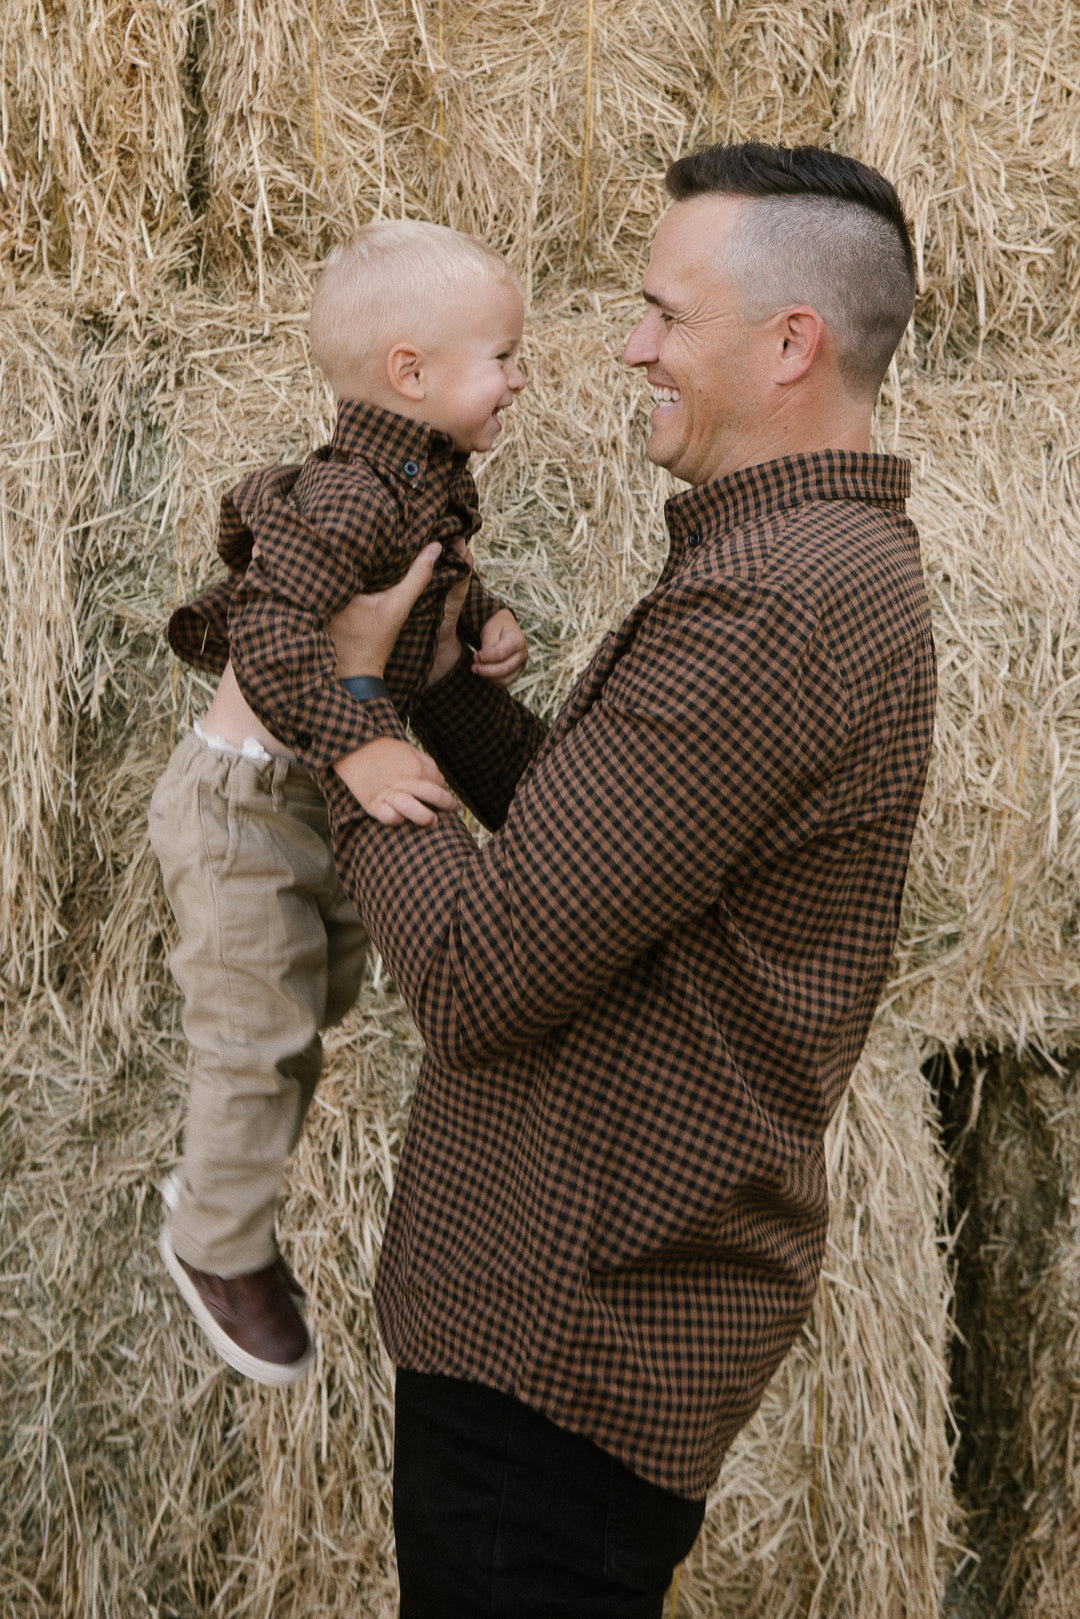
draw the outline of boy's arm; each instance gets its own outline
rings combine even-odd
[[[546,735],[546,724],[498,684],[472,674],[470,654],[465,653],[455,668],[437,684],[426,689],[412,710],[412,727],[457,794],[485,827],[492,831],[502,825],[518,783]]]
[[[179,659],[194,668],[217,675],[222,674],[229,657],[228,614],[236,583],[235,577],[219,581],[195,598],[181,605],[170,616],[166,632],[169,646]]]
[[[403,737],[403,728],[388,696],[362,702],[349,695],[337,680],[335,647],[326,627],[327,619],[366,585],[363,556],[381,552],[393,545],[397,513],[372,488],[350,486],[348,503],[328,503],[317,523],[304,516],[288,498],[253,499],[243,512],[253,540],[252,559],[234,597],[229,623],[230,654],[241,691],[258,718],[309,767],[319,770],[380,735]]]
[[[251,559],[252,537],[235,503],[234,495],[255,485],[282,495],[287,494],[301,469],[298,463],[266,468],[223,496],[220,503],[217,550],[228,571],[227,576],[175,610],[168,621],[167,640],[178,658],[197,669],[220,675],[229,659],[229,615],[234,593]]]
[[[506,607],[505,603],[486,587],[474,570],[470,575],[468,589],[458,622],[459,635],[464,644],[474,650],[480,647],[482,630],[485,623]]]

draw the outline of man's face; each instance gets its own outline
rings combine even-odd
[[[470,452],[490,450],[502,426],[499,416],[526,384],[515,358],[522,334],[523,306],[520,294],[512,282],[492,279],[462,299],[452,301],[445,314],[445,329],[427,350],[427,392],[423,409],[424,419],[451,436],[457,450]]]
[[[766,352],[762,323],[749,323],[740,314],[736,291],[715,269],[723,242],[744,203],[742,199],[706,194],[674,204],[659,225],[643,289],[649,308],[626,342],[623,359],[627,365],[644,368],[655,399],[647,448],[648,459],[697,486],[759,459],[755,448],[768,415]]]

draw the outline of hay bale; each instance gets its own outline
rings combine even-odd
[[[1080,401],[1080,352],[1075,345],[1033,349],[1002,345],[971,361],[904,381],[899,441],[915,463],[912,512],[921,528],[939,650],[940,684],[937,742],[905,900],[905,926],[888,996],[930,1043],[1070,1047],[1078,1037],[1077,869],[1080,852],[1080,761],[1073,743],[1078,719],[1076,670],[1080,665],[1077,558],[1080,535],[1068,426]],[[886,434],[895,394],[887,395],[881,415]]]
[[[943,1046],[1077,1047],[1077,507],[1070,446],[1077,401],[1076,15],[1027,0],[778,8],[757,0],[656,8],[638,0],[447,7],[439,0],[146,3],[88,12],[16,2],[6,36],[0,107],[0,256],[9,306],[0,313],[5,659],[0,674],[4,1092],[0,1102],[0,1246],[10,1354],[0,1373],[0,1487],[14,1507],[0,1533],[0,1587],[11,1619],[68,1614],[392,1612],[388,1374],[370,1322],[370,1280],[418,1047],[388,986],[373,981],[339,1039],[294,1168],[283,1222],[313,1297],[323,1354],[312,1381],[287,1396],[246,1387],[215,1363],[178,1307],[154,1254],[156,1179],[175,1154],[185,1060],[165,957],[169,925],[144,833],[145,800],[176,735],[207,700],[206,681],[176,670],[161,640],[167,610],[210,575],[218,495],[252,465],[299,454],[327,431],[330,405],[302,346],[310,274],[330,239],[374,212],[420,214],[486,233],[526,276],[528,389],[479,475],[487,519],[478,550],[488,578],[517,604],[534,650],[524,692],[553,709],[597,638],[656,577],[668,480],[645,465],[643,386],[618,366],[671,155],[712,135],[819,141],[859,152],[897,177],[915,217],[925,296],[878,413],[879,442],[911,456],[943,671],[939,736],[893,978],[853,1089],[830,1133],[834,1220],[824,1284],[811,1323],[731,1455],[677,1599],[680,1613],[898,1619],[938,1612],[961,1524],[951,1492],[946,1337],[951,1278],[941,1217],[944,1166],[920,1066]],[[1023,1392],[1025,1501],[1001,1497],[1017,1552],[1010,1589],[1027,1614],[1069,1610],[1076,1464],[1068,1444],[1076,1098],[1059,1081],[1025,1081],[1030,1107],[985,1112],[984,1164],[1054,1161],[1054,1233],[1025,1270],[1032,1370]],[[1019,1282],[1002,1256],[1013,1230],[988,1166],[973,1178],[990,1257],[957,1250],[1009,1313]],[[974,1418],[987,1481],[995,1489],[998,1438]]]
[[[164,1278],[153,1247],[161,1209],[152,1183],[174,1150],[186,1053],[174,1018],[127,1065],[74,1068],[65,1030],[41,1022],[6,1060],[10,1105],[0,1116],[0,1142],[7,1187],[0,1216],[0,1246],[5,1256],[5,1349],[0,1388],[6,1428],[2,1464],[6,1492],[0,1578],[5,1614],[47,1616],[262,1613],[293,1619],[351,1611],[390,1615],[395,1587],[388,1502],[390,1401],[388,1368],[376,1344],[371,1298],[375,1259],[418,1046],[396,1000],[369,984],[356,1013],[334,1044],[281,1217],[284,1239],[309,1289],[321,1352],[316,1370],[294,1396],[262,1389],[235,1377],[207,1351]]]
[[[959,1437],[955,1472],[959,1496],[968,1513],[970,1556],[957,1567],[949,1592],[958,1619],[1002,1611],[1027,1619],[1071,1615],[1080,1607],[1080,1481],[1074,1455],[1080,1384],[1080,1270],[1076,1211],[1080,1203],[1080,1115],[1075,1054],[1065,1063],[1030,1054],[961,1053],[961,1060],[940,1060],[935,1076],[952,1164],[951,1220],[957,1257],[956,1340],[952,1357]]]
[[[125,297],[143,300],[148,290],[184,273],[193,245],[191,200],[188,193],[189,41],[192,7],[169,0],[114,6],[99,0],[55,0],[47,7],[32,0],[10,0],[5,9],[0,95],[0,274],[11,292],[32,286],[40,277],[55,277],[85,309],[110,308]]]
[[[534,288],[551,278],[623,288],[642,269],[655,223],[658,180],[679,150],[715,134],[784,130],[787,139],[826,139],[831,121],[830,91],[840,36],[826,22],[759,3],[719,9],[684,3],[659,8],[642,0],[598,0],[587,6],[556,0],[455,5],[371,3],[360,15],[342,0],[285,0],[272,6],[208,5],[200,65],[206,111],[207,245],[214,265],[263,298],[277,274],[302,275],[327,242],[375,213],[420,215],[483,235],[507,254]]]
[[[34,320],[9,313],[0,318],[0,530],[6,589],[0,698],[3,745],[0,749],[0,841],[5,879],[0,897],[0,972],[4,988],[4,1022],[11,1022],[17,993],[48,995],[55,985],[52,953],[64,932],[61,914],[67,873],[67,829],[70,818],[69,776],[73,709],[68,699],[67,676],[79,645],[74,596],[62,537],[78,520],[81,481],[75,452],[75,335],[71,319],[49,306]]]
[[[922,295],[917,315],[918,326],[932,356],[977,351],[990,336],[1056,338],[1075,333],[1080,305],[1080,259],[1075,228],[1078,199],[1077,168],[1076,65],[1080,58],[1080,18],[1071,7],[1048,6],[1036,0],[926,6],[912,0],[882,6],[861,0],[847,10],[848,59],[843,70],[844,146],[885,170],[899,185],[912,212]]]

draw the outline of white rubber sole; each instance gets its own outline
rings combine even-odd
[[[221,1327],[207,1308],[174,1251],[167,1221],[162,1227],[159,1239],[159,1249],[163,1261],[182,1297],[218,1355],[235,1370],[261,1385],[273,1387],[288,1387],[304,1376],[314,1360],[314,1346],[309,1336],[307,1352],[297,1361],[283,1364],[262,1360],[243,1350]]]

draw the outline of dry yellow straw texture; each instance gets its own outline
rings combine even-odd
[[[664,481],[644,463],[642,386],[619,367],[670,159],[696,142],[748,136],[829,144],[876,162],[898,182],[915,223],[923,297],[878,412],[879,444],[911,456],[942,665],[939,737],[892,979],[855,1081],[829,1135],[835,1222],[814,1317],[728,1460],[669,1610],[700,1619],[983,1619],[955,1568],[962,1547],[1009,1541],[1007,1612],[1032,1619],[1080,1612],[1076,1421],[1080,1106],[1067,1064],[986,1113],[1002,1163],[1030,1162],[1029,1135],[1054,1171],[1049,1231],[1027,1270],[1002,1258],[1024,1221],[987,1221],[992,1274],[1015,1284],[1030,1331],[1009,1464],[1026,1482],[1015,1520],[962,1519],[953,1490],[949,1376],[948,1169],[923,1064],[956,1046],[1069,1052],[1080,1046],[1080,588],[1076,421],[1080,418],[1080,10],[1065,0],[841,0],[817,6],[720,0],[464,0],[8,0],[0,26],[0,531],[4,568],[0,683],[2,1070],[0,1085],[0,1615],[7,1619],[390,1617],[396,1593],[389,1509],[390,1375],[374,1335],[370,1288],[419,1045],[389,985],[377,974],[340,1032],[291,1176],[282,1236],[310,1293],[321,1354],[313,1377],[286,1395],[245,1385],[208,1354],[160,1270],[156,1180],[175,1160],[186,1059],[166,958],[170,927],[145,834],[145,802],[174,740],[207,702],[207,683],[175,667],[161,635],[169,608],[211,574],[219,493],[252,466],[301,454],[327,431],[330,404],[305,355],[304,314],[315,266],[331,241],[374,214],[425,216],[483,234],[508,253],[527,290],[529,388],[480,478],[486,514],[480,562],[521,613],[534,653],[523,691],[547,710],[661,563]],[[1007,1188],[988,1166],[979,1183],[998,1208]]]

